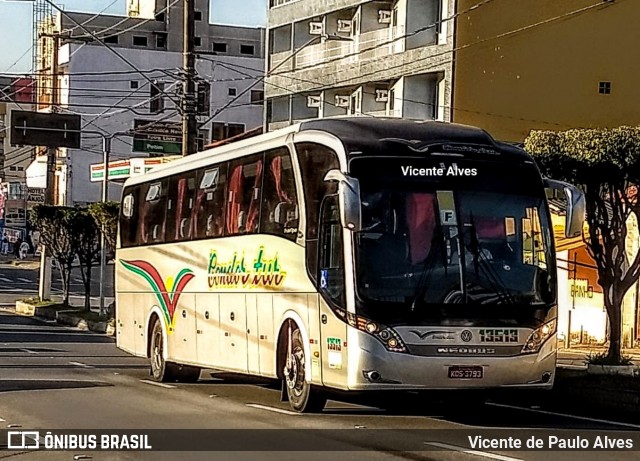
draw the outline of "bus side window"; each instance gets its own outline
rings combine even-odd
[[[338,209],[338,202],[336,194],[325,198],[321,207],[320,234],[319,281],[320,290],[328,295],[330,299],[341,307],[345,307],[345,282],[342,231]]]
[[[192,210],[194,206],[194,196],[196,177],[195,171],[170,178],[167,205],[166,227],[166,242],[190,240],[191,236],[191,230],[190,225]]]
[[[260,207],[262,186],[263,154],[259,154],[231,162],[226,211],[226,235],[232,235],[254,233],[258,231],[260,216]]]
[[[340,167],[337,155],[333,150],[323,145],[311,143],[299,143],[295,145],[301,172],[304,196],[306,227],[305,232],[306,246],[307,272],[313,281],[317,283],[318,261],[318,227],[321,203],[324,197],[337,192],[337,186],[335,182],[325,182],[324,177],[327,171]]]
[[[135,246],[136,244],[136,233],[138,228],[140,202],[139,203],[140,186],[134,186],[124,190],[120,220],[120,237],[121,247],[125,248]]]
[[[167,179],[161,181],[145,184],[142,188],[141,198],[143,201],[140,216],[140,223],[137,243],[141,245],[164,242],[166,225],[165,218],[165,212],[167,204]]]
[[[198,187],[195,202],[195,211],[192,215],[192,233],[196,238],[217,237],[222,236],[224,231],[225,213],[225,204],[227,177],[227,163],[225,162],[199,171],[197,178]]]
[[[290,157],[287,149],[283,148],[267,152],[265,161],[264,182],[262,201],[260,232],[278,235],[294,241],[297,239],[299,213],[294,174]]]

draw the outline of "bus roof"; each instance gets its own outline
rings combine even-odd
[[[511,144],[497,141],[483,129],[466,125],[435,121],[415,121],[395,118],[367,117],[350,117],[348,118],[333,118],[313,120],[302,122],[299,131],[313,130],[324,131],[332,134],[341,140],[345,147],[348,154],[365,152],[369,155],[374,155],[379,152],[388,155],[388,150],[382,148],[389,143],[398,143],[423,149],[429,146],[460,145],[484,147],[506,156],[510,160],[522,161],[532,159],[523,150]]]
[[[291,126],[211,149],[206,150],[155,168],[149,173],[131,178],[125,182],[125,186],[145,182],[189,169],[195,169],[211,163],[212,156],[222,160],[232,158],[240,151],[282,138],[283,143],[289,134],[307,131],[322,131],[339,138],[349,156],[365,153],[372,155],[379,153],[388,153],[388,149],[382,149],[390,143],[398,143],[422,149],[432,146],[453,145],[478,146],[492,150],[505,156],[504,160],[519,161],[532,161],[525,151],[510,144],[496,141],[485,130],[470,126],[445,122],[431,121],[415,121],[393,118],[352,116],[320,119],[305,121]]]

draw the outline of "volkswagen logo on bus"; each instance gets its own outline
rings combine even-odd
[[[462,331],[460,336],[462,341],[466,342],[470,342],[472,339],[473,335],[471,331],[469,330],[466,330]]]

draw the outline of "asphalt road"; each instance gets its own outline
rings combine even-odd
[[[330,401],[323,414],[301,415],[290,412],[286,403],[280,402],[280,392],[276,383],[205,370],[197,384],[159,384],[150,382],[146,360],[133,357],[117,349],[112,338],[46,323],[0,311],[0,428],[14,430],[93,429],[108,433],[116,429],[237,429],[229,435],[228,441],[240,439],[243,452],[167,452],[5,451],[0,450],[0,457],[18,461],[84,459],[73,456],[88,455],[94,460],[225,460],[229,459],[274,460],[325,460],[329,457],[338,460],[389,460],[393,459],[538,461],[563,460],[638,459],[638,452],[586,452],[512,451],[484,449],[468,452],[455,434],[478,435],[483,429],[502,428],[505,436],[528,436],[534,428],[551,430],[560,435],[560,429],[595,430],[600,434],[615,436],[618,430],[638,431],[640,426],[588,419],[532,407],[524,403],[479,402],[472,406],[450,402],[447,406],[432,404],[409,395],[398,399],[392,410],[377,404],[377,396],[364,400],[349,396]],[[300,433],[283,431],[293,429],[324,429],[308,446],[308,451],[250,451],[258,440],[246,429],[275,429],[273,450],[279,449],[278,437],[298,437]],[[384,451],[397,443],[409,447],[421,446],[420,450],[394,452]],[[370,429],[396,429],[404,432],[378,432],[372,437]],[[436,429],[457,429],[453,435]],[[187,432],[175,435],[177,445]]]
[[[0,264],[0,304],[9,303],[18,298],[36,296],[38,294],[39,272],[36,262],[22,266],[14,266],[10,264]],[[84,286],[79,268],[75,267],[72,271],[70,279],[70,299],[72,304],[81,305],[84,299]],[[100,276],[99,267],[92,267],[91,293],[93,298],[92,304],[98,303]],[[114,283],[113,285],[114,264],[106,265],[105,282],[105,296],[113,298]],[[62,293],[62,286],[60,274],[58,268],[52,268],[52,285],[51,292],[54,297],[60,297]]]

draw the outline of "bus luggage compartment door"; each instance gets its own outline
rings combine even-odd
[[[221,330],[219,362],[223,368],[246,373],[248,369],[247,365],[247,333],[246,310],[246,294],[240,294],[230,293],[222,295],[220,302],[220,326]]]

